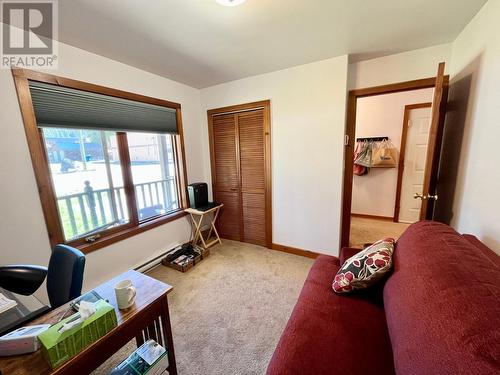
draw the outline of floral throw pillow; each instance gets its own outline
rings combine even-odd
[[[395,240],[392,238],[386,238],[376,242],[367,248],[348,259],[344,263],[337,273],[332,284],[333,290],[337,293],[347,293],[357,289],[364,289],[374,284],[384,276],[389,271],[392,266],[392,256],[394,249]]]

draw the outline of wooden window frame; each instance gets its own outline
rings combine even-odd
[[[63,243],[79,248],[83,253],[88,253],[185,216],[184,209],[188,207],[187,198],[187,176],[181,109],[181,105],[177,103],[119,90],[84,82],[26,69],[13,68],[12,73],[19,102],[28,144],[51,247]],[[29,86],[29,80],[42,82],[110,96],[142,102],[175,109],[178,127],[178,135],[172,138],[173,142],[177,189],[179,201],[179,208],[174,211],[139,222],[133,183],[132,178],[126,133],[122,132],[116,132],[128,209],[130,222],[121,226],[98,232],[99,236],[92,242],[87,242],[82,238],[65,242],[63,230],[59,215],[53,182],[50,173],[48,159],[44,144],[43,138],[37,124]]]

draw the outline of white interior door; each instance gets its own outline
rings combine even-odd
[[[424,180],[426,159],[431,117],[431,107],[411,109],[409,112],[406,144],[403,175],[401,189],[401,194],[399,218],[399,222],[412,223],[418,221],[420,216],[421,205],[421,201],[414,198],[415,193],[422,194]]]

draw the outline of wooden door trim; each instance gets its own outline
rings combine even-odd
[[[265,102],[264,113],[264,159],[265,167],[264,165],[265,179],[265,197],[266,237],[267,248],[272,248],[272,176],[272,169],[271,146],[271,129],[270,106],[270,102],[269,100]]]
[[[365,97],[401,92],[408,91],[416,90],[435,87],[436,81],[436,77],[430,77],[428,78],[408,81],[389,84],[365,88],[348,91],[358,98]]]
[[[422,195],[436,194],[435,190],[431,193],[429,189],[436,184],[442,140],[443,126],[439,125],[444,123],[445,110],[447,101],[449,77],[444,75],[445,63],[443,62],[439,64],[436,82],[436,89],[434,95],[432,107],[431,122],[424,176],[423,190]],[[435,201],[430,202],[430,199],[423,199],[420,215],[420,220],[432,218],[432,214]]]
[[[428,78],[365,88],[362,89],[350,90],[348,94],[346,128],[346,133],[348,140],[344,153],[344,167],[343,190],[342,216],[341,233],[341,246],[349,246],[350,225],[352,197],[353,169],[353,157],[355,141],[356,109],[358,98],[399,92],[416,90],[435,87],[436,83],[436,76]],[[444,76],[448,80],[450,76]]]
[[[405,154],[407,139],[407,129],[408,131],[407,123],[408,125],[410,111],[415,109],[428,108],[432,106],[432,102],[424,102],[426,103],[421,103],[406,105],[404,110],[404,114],[402,126],[402,132],[401,139],[400,152],[398,166],[398,172],[396,190],[395,206],[394,211],[394,215],[393,222],[399,222],[400,206],[402,183],[404,168]]]
[[[272,249],[272,176],[271,145],[271,121],[270,110],[271,100],[264,100],[254,102],[235,105],[207,110],[209,140],[210,156],[212,187],[212,192],[216,182],[215,153],[215,146],[213,136],[213,116],[224,115],[261,109],[263,110],[264,144],[264,150],[265,194],[265,209],[266,225],[265,229],[266,237],[266,246]],[[240,172],[238,179],[241,185]],[[240,196],[240,202],[242,201]]]

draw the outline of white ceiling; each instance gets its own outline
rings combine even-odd
[[[198,88],[345,54],[357,60],[451,42],[487,0],[248,0],[242,6],[224,7],[211,0],[60,0],[59,5],[59,40],[66,43]]]

